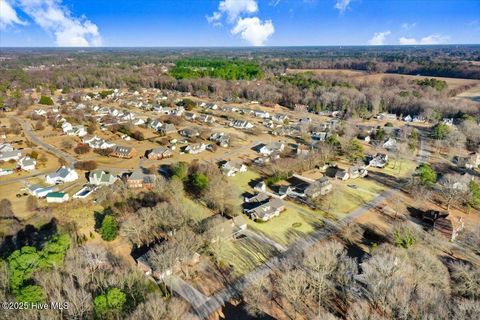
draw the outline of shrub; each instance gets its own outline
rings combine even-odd
[[[79,161],[75,163],[75,168],[81,170],[89,171],[94,170],[96,169],[98,165],[97,165],[96,161],[92,160],[88,161]]]
[[[438,140],[442,140],[446,138],[450,132],[450,129],[446,124],[442,123],[437,123],[432,129],[432,138]]]
[[[394,237],[395,243],[398,247],[402,247],[403,248],[408,249],[415,244],[417,239],[416,238],[415,234],[410,229],[406,228],[400,228],[402,229],[395,230],[394,233]]]
[[[89,152],[91,148],[90,147],[88,144],[79,144],[74,148],[74,152],[77,154],[85,154]]]
[[[112,241],[116,238],[118,231],[118,225],[114,217],[110,215],[106,215],[108,216],[105,216],[102,222],[101,227],[99,231],[103,240],[108,241]]]
[[[419,177],[421,184],[429,186],[433,185],[437,180],[437,174],[430,165],[426,164],[422,164],[417,170],[417,171],[416,175]]]
[[[116,314],[120,313],[123,309],[126,302],[126,296],[124,292],[117,288],[110,288],[106,294],[102,294],[95,297],[94,302],[94,306],[95,314],[100,318],[110,318],[108,314]]]
[[[200,193],[204,191],[208,186],[208,177],[202,173],[195,173],[190,176],[190,185],[192,189],[192,191],[196,193]]]
[[[51,97],[45,96],[41,96],[40,101],[39,99],[39,104],[46,105],[53,105],[54,103]]]

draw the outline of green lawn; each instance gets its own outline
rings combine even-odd
[[[234,276],[241,276],[253,270],[257,266],[266,261],[276,253],[275,249],[269,245],[249,238],[244,238],[233,241],[224,241],[218,251],[218,260],[221,265],[232,267]]]
[[[229,177],[229,180],[239,188],[242,192],[251,191],[252,189],[249,185],[249,183],[253,180],[259,179],[260,175],[256,172],[249,170],[246,172],[242,173],[238,173],[233,177]]]
[[[184,197],[182,201],[187,210],[194,221],[199,222],[206,218],[210,217],[214,214],[211,210],[199,203],[187,197]]]
[[[312,210],[290,202],[287,205],[287,209],[281,213],[279,217],[276,217],[267,222],[256,222],[249,219],[248,222],[249,228],[251,228],[262,233],[273,240],[282,244],[287,245],[302,237],[303,237],[317,229],[321,226],[322,217],[321,213],[317,213]]]
[[[418,164],[414,160],[406,159],[401,159],[397,161],[391,159],[386,167],[382,169],[378,168],[370,168],[370,170],[380,172],[394,177],[403,178],[409,177],[415,170]]]
[[[359,179],[354,179],[336,183],[333,194],[329,195],[331,199],[330,209],[329,212],[336,216],[340,217],[351,212],[361,206],[375,198],[379,194],[387,189],[386,187],[374,181],[363,178],[357,178]],[[356,188],[348,187],[355,184]]]

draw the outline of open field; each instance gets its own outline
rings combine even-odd
[[[465,99],[471,101],[480,103],[480,85],[478,85],[468,90],[461,93],[454,98],[456,99]]]
[[[234,277],[243,275],[253,270],[255,267],[268,260],[276,251],[272,246],[260,241],[247,237],[232,241],[224,241],[218,251],[218,263],[223,267],[228,267],[233,269],[233,275]]]
[[[312,232],[322,226],[322,219],[323,215],[319,212],[317,213],[310,209],[304,209],[299,205],[287,203],[287,210],[283,211],[279,216],[274,218],[267,222],[256,222],[248,219],[248,226],[253,229],[265,235],[276,242],[287,245]]]
[[[348,77],[357,80],[366,80],[374,82],[380,82],[383,78],[388,77],[395,77],[402,78],[410,80],[417,80],[425,78],[433,78],[446,81],[449,89],[454,89],[463,85],[480,84],[480,80],[469,79],[465,79],[442,77],[434,77],[419,75],[404,75],[400,74],[380,73],[369,74],[369,73],[363,71],[342,69],[288,69],[286,73],[294,73],[311,72],[316,74],[325,75],[338,75],[344,77]]]
[[[344,215],[349,213],[375,198],[377,195],[386,190],[386,187],[374,181],[364,178],[355,179],[339,182],[341,181],[335,181],[334,186],[334,191],[329,195],[330,199],[327,205],[329,208],[328,212],[340,218]]]

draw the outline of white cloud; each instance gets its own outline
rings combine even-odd
[[[219,3],[218,11],[227,15],[229,20],[232,22],[239,17],[242,13],[252,14],[258,12],[258,5],[256,0],[224,0]]]
[[[30,16],[38,25],[55,36],[55,41],[58,46],[97,46],[101,45],[101,36],[96,25],[84,17],[74,17],[68,9],[62,5],[62,0],[19,0],[20,6],[24,12]]]
[[[271,20],[262,21],[258,16],[250,17],[259,10],[257,0],[223,0],[219,2],[218,10],[213,12],[211,16],[206,16],[207,21],[214,26],[222,26],[222,22],[224,18],[228,24],[233,25],[232,29],[229,31],[234,35],[240,35],[244,40],[248,41],[251,45],[258,46],[262,46],[275,31],[274,26]],[[269,4],[274,6],[278,4],[280,0],[272,0]]]
[[[342,15],[347,9],[348,9],[351,2],[351,0],[336,0],[335,7],[336,10],[337,8]]]
[[[10,25],[18,24],[23,25],[27,24],[26,23],[20,19],[10,3],[6,0],[0,0],[0,29],[3,29]]]
[[[402,45],[429,45],[444,44],[449,42],[450,38],[449,36],[446,36],[438,34],[433,34],[428,36],[424,37],[419,40],[418,40],[414,38],[409,38],[403,37],[399,38],[399,44]]]
[[[272,21],[270,20],[263,22],[257,17],[250,18],[240,18],[234,28],[231,30],[232,34],[240,34],[242,38],[250,43],[255,46],[259,46],[263,45],[266,40],[274,33],[274,27]]]
[[[401,28],[405,30],[409,30],[414,28],[416,27],[416,23],[403,23],[401,26]]]
[[[399,44],[402,45],[413,45],[417,44],[417,40],[414,38],[401,37],[400,39],[399,37]]]
[[[373,36],[368,42],[369,45],[384,45],[386,41],[387,36],[391,34],[391,31],[387,30],[388,31],[380,32],[375,32]]]
[[[420,40],[420,44],[432,45],[437,44],[444,44],[449,42],[450,37],[437,34],[432,34],[434,35],[431,35],[424,37]]]

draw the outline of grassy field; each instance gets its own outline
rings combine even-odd
[[[248,226],[256,231],[262,233],[273,240],[282,244],[287,245],[312,232],[320,227],[322,223],[322,213],[316,213],[309,209],[305,209],[298,205],[289,203],[287,210],[281,213],[279,217],[276,217],[269,221],[264,223],[258,223],[248,219]]]
[[[197,202],[189,198],[185,197],[183,201],[183,203],[192,217],[192,219],[198,222],[213,215],[214,213],[210,210],[204,206]]]
[[[478,85],[456,96],[455,99],[464,99],[480,103],[480,85]]]
[[[395,77],[402,78],[410,80],[417,80],[425,78],[433,78],[446,81],[448,85],[448,89],[454,89],[460,86],[471,84],[480,84],[480,80],[469,79],[465,79],[442,77],[435,77],[423,76],[409,75],[393,74],[381,73],[369,74],[365,72],[356,70],[340,69],[290,69],[286,71],[289,73],[294,73],[311,72],[316,74],[325,75],[339,75],[350,78],[358,80],[368,80],[374,82],[380,82],[383,78],[388,77]]]
[[[340,217],[351,212],[361,206],[375,198],[379,194],[384,191],[386,187],[374,181],[362,178],[351,180],[343,182],[337,181],[335,184],[333,194],[330,195],[330,208],[328,211],[335,216]]]
[[[259,242],[253,239],[248,238],[245,238],[233,241],[224,241],[219,249],[217,258],[220,265],[230,267],[233,269],[233,277],[241,276],[253,270],[257,266],[269,259],[276,252],[274,248],[262,242]]]
[[[413,160],[409,159],[401,159],[397,161],[391,160],[386,167],[382,169],[376,168],[370,168],[369,171],[381,172],[388,175],[399,178],[405,178],[410,177],[417,167],[417,163]]]

